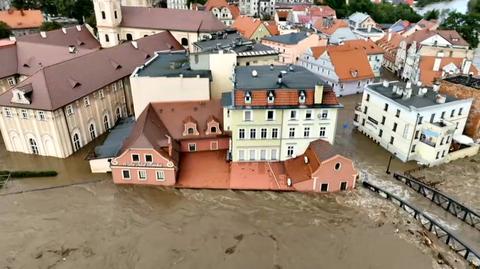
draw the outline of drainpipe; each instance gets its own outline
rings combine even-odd
[[[61,109],[63,113],[64,120],[67,128],[67,131],[69,138],[68,140],[72,150],[72,154],[75,153],[74,147],[73,145],[72,138],[68,123],[66,116],[65,107],[62,107]]]

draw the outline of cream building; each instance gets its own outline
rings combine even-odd
[[[289,159],[303,153],[312,140],[323,139],[333,144],[335,135],[338,109],[342,107],[338,102],[333,91],[324,87],[322,82],[316,76],[300,66],[250,66],[248,67],[237,67],[235,71],[235,86],[233,92],[223,94],[222,102],[224,107],[224,128],[232,133],[230,155],[232,161],[276,161]]]
[[[113,126],[117,119],[133,114],[133,103],[131,99],[129,76],[134,69],[154,54],[154,51],[167,49],[169,43],[180,49],[181,45],[177,43],[173,36],[166,32],[108,49],[101,50],[67,61],[45,67],[7,91],[0,95],[0,128],[6,147],[8,151],[19,152],[64,158],[77,151]]]
[[[98,37],[102,47],[110,47],[118,45],[123,40],[135,40],[150,35],[168,30],[185,48],[192,50],[194,42],[206,36],[208,37],[210,33],[224,30],[226,26],[211,13],[206,11],[183,10],[177,9],[155,8],[140,6],[122,6],[119,0],[94,0],[94,7],[98,33]]]

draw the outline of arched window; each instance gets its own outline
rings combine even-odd
[[[29,140],[29,145],[30,143],[31,150],[33,154],[39,154],[38,147],[36,142],[35,139],[31,138]]]
[[[95,127],[93,123],[92,122],[89,126],[89,130],[90,134],[92,140],[96,138],[96,134]]]
[[[188,42],[189,43],[187,38],[182,38],[181,41],[182,46],[188,46]]]
[[[74,147],[74,151],[78,151],[81,147],[80,138],[78,134],[79,133],[75,133],[72,138]]]
[[[116,120],[120,119],[122,116],[121,109],[122,108],[118,107],[116,109]]]
[[[110,125],[108,115],[104,115],[103,122],[105,130],[109,130],[110,129]]]
[[[103,20],[107,19],[106,18],[106,15],[104,11],[102,11],[101,14]]]
[[[133,39],[132,34],[128,33],[127,35],[126,33],[126,38],[128,41],[132,41]]]
[[[212,133],[216,133],[217,132],[217,128],[214,126],[213,125],[210,129],[211,134]]]
[[[194,134],[194,128],[191,128],[191,127],[187,129],[187,133],[190,134]]]

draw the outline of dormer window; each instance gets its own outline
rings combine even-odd
[[[302,104],[304,104],[306,100],[306,96],[305,91],[300,91],[298,99],[299,99],[299,103]]]
[[[189,135],[193,135],[195,131],[196,130],[192,127],[191,127],[187,129],[187,134]]]
[[[188,136],[199,135],[199,133],[197,127],[197,123],[193,117],[189,116],[184,121],[184,129],[183,136]]]
[[[12,96],[11,101],[12,103],[25,104],[30,104],[31,102],[30,98],[31,98],[32,91],[31,84],[18,88],[12,90]]]
[[[221,130],[219,121],[213,116],[210,116],[207,121],[207,128],[205,132],[206,135],[212,135],[210,134],[216,135],[214,134],[218,135],[222,133]]]
[[[267,98],[267,102],[270,104],[274,103],[275,98],[274,93],[273,91],[269,91],[268,94]]]
[[[245,102],[246,104],[250,104],[252,100],[251,95],[251,93],[247,91],[245,94]]]

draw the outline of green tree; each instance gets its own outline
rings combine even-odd
[[[12,35],[11,29],[10,28],[5,22],[1,21],[0,22],[0,39],[5,38],[7,38]]]
[[[473,13],[463,14],[456,12],[452,12],[443,22],[440,27],[442,29],[451,29],[455,30],[469,43],[472,48],[476,48],[479,42],[480,20],[480,13]]]
[[[49,31],[57,29],[59,29],[63,26],[61,24],[55,21],[44,21],[40,27],[40,30],[43,31]]]
[[[439,10],[434,9],[432,10],[431,10],[424,14],[424,18],[427,20],[437,20],[439,18],[440,14]]]
[[[471,13],[480,13],[480,0],[470,0],[468,3],[468,11]]]

